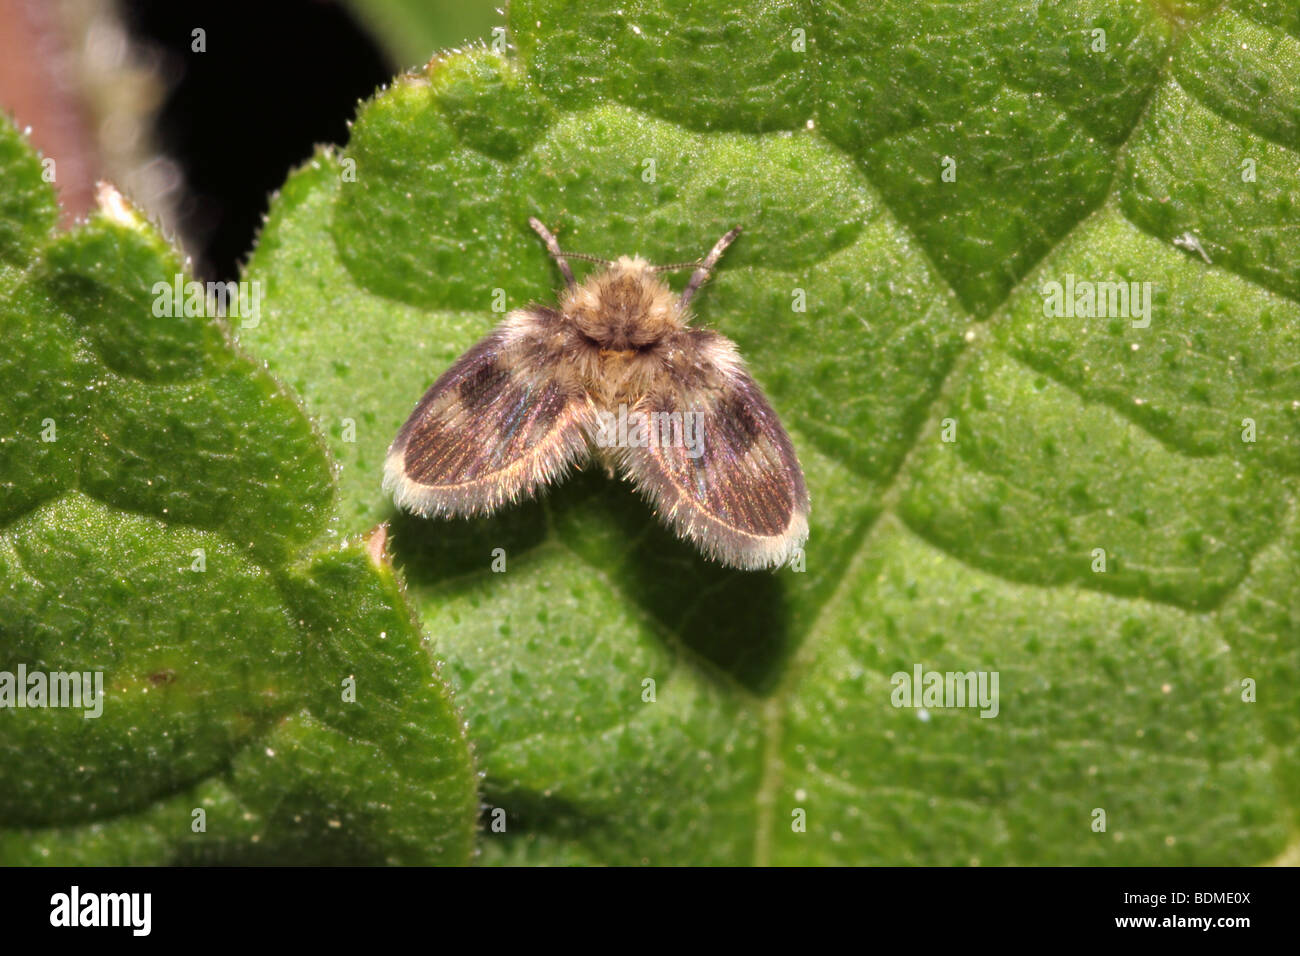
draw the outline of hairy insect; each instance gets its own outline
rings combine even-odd
[[[567,283],[557,309],[535,304],[515,311],[459,359],[429,388],[395,438],[386,460],[384,485],[400,506],[421,515],[468,515],[488,512],[562,476],[569,467],[593,457],[631,480],[673,530],[715,560],[746,569],[783,565],[808,537],[809,499],[801,469],[788,436],[730,340],[716,332],[689,327],[688,305],[740,228],[729,230],[701,262],[656,267],[635,256],[609,261],[561,251],[556,238],[536,219],[530,219]],[[680,298],[658,279],[660,271],[695,267]],[[578,284],[568,259],[591,261],[607,267]]]

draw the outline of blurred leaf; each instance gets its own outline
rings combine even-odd
[[[503,18],[498,10],[506,5],[504,0],[371,0],[350,0],[349,4],[360,18],[372,29],[395,60],[408,66],[425,62],[432,51],[462,45],[475,38],[488,36],[492,28],[501,24]]]

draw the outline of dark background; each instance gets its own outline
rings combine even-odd
[[[169,90],[155,117],[153,132],[159,149],[180,165],[186,186],[175,213],[186,246],[202,278],[236,278],[240,262],[249,254],[271,197],[293,167],[308,159],[317,143],[344,143],[358,103],[400,71],[343,4],[327,0],[121,0],[122,18],[136,38],[159,51]],[[206,53],[191,52],[194,28],[206,30]]]

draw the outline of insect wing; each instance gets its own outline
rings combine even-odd
[[[623,470],[653,503],[664,521],[710,556],[734,566],[749,569],[783,565],[807,539],[809,500],[802,472],[788,435],[757,384],[741,367],[733,369],[718,389],[699,389],[651,396],[637,407],[648,422],[652,440],[643,447],[624,447],[617,456]],[[653,423],[676,422],[675,415],[694,414],[698,441],[694,449],[685,441],[654,441],[666,431]]]
[[[569,466],[587,454],[585,434],[593,417],[588,398],[580,389],[562,387],[546,366],[537,338],[546,324],[559,319],[551,310],[534,309],[514,314],[469,350],[430,387],[396,437],[385,462],[385,486],[399,506],[422,515],[461,515],[487,512],[562,475]]]

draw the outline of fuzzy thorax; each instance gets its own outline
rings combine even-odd
[[[641,258],[624,256],[615,261],[608,270],[595,274],[569,291],[560,305],[564,314],[584,336],[599,348],[614,351],[646,348],[656,343],[670,332],[683,327],[674,293],[660,280],[650,264]]]

